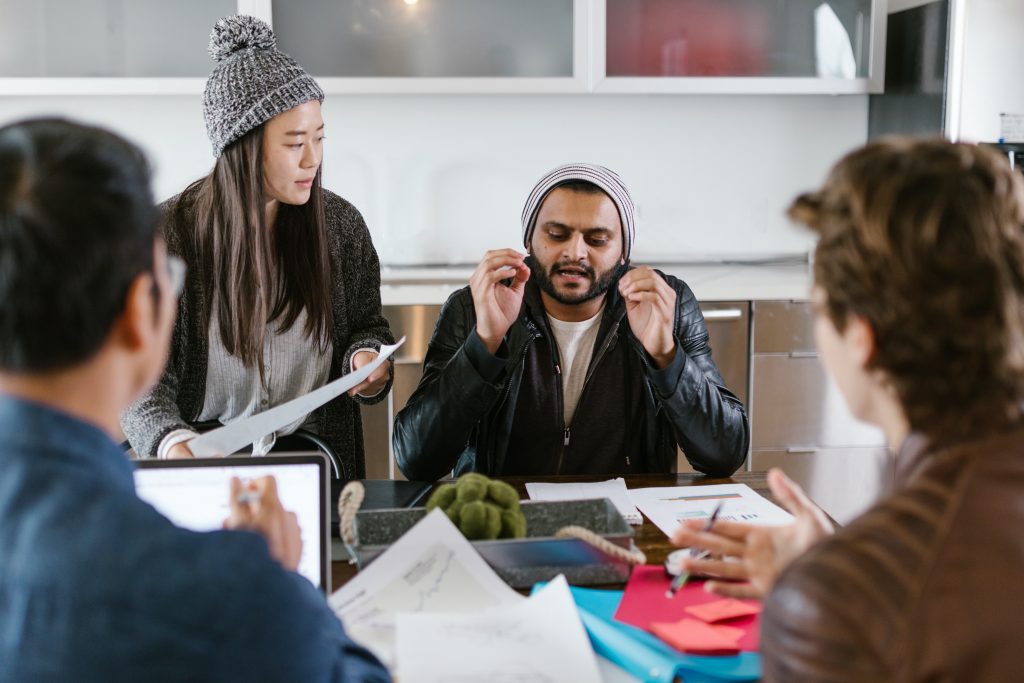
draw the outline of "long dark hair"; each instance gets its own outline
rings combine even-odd
[[[309,200],[303,205],[279,205],[275,226],[266,226],[262,166],[262,125],[225,148],[208,177],[198,180],[186,192],[195,193],[196,243],[200,267],[206,283],[202,314],[204,330],[209,328],[212,310],[216,310],[220,337],[225,349],[249,367],[258,367],[262,381],[266,381],[263,350],[269,324],[278,321],[282,331],[290,329],[304,308],[307,316],[304,332],[322,354],[328,349],[332,324],[331,295],[332,287],[321,176],[319,168],[313,183]]]

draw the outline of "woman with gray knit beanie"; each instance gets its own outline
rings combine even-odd
[[[185,291],[181,296],[168,367],[159,385],[122,415],[122,428],[140,457],[191,457],[187,442],[196,435],[195,423],[213,421],[224,423],[255,414],[306,393],[372,360],[380,346],[394,341],[381,309],[378,258],[361,214],[348,202],[321,187],[321,164],[324,134],[321,87],[291,57],[277,50],[275,36],[267,24],[248,15],[222,18],[212,30],[209,51],[217,63],[207,82],[203,102],[206,126],[216,160],[212,172],[163,204],[164,232],[169,251],[184,259],[189,269]],[[278,437],[302,428],[314,432],[337,452],[344,479],[366,477],[358,404],[382,401],[390,386],[392,367],[388,362],[348,394],[253,445],[253,454],[264,455]]]

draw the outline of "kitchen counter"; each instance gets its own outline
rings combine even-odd
[[[659,270],[681,278],[689,285],[700,301],[785,300],[804,300],[808,299],[812,278],[810,266],[806,263],[791,265],[673,264],[656,264]],[[381,273],[382,286],[381,291],[383,306],[442,304],[451,293],[466,285],[474,268],[470,266],[447,267],[383,267]]]

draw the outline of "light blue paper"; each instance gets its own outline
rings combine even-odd
[[[759,680],[761,676],[761,657],[758,653],[743,652],[735,656],[713,657],[682,654],[653,635],[633,626],[614,621],[613,617],[624,592],[569,587],[595,651],[636,677],[651,683],[671,683],[676,676],[680,676],[688,683],[730,683]]]

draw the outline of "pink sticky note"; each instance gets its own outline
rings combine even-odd
[[[708,623],[712,623],[756,615],[761,612],[761,606],[756,603],[746,602],[731,598],[685,607],[685,611]]]
[[[656,622],[650,625],[650,631],[677,649],[688,652],[715,653],[736,653],[739,649],[738,641],[743,635],[743,630],[726,626],[713,625],[690,618],[685,618],[677,622],[671,623]]]
[[[665,598],[671,579],[661,566],[638,566],[633,569],[621,602],[614,616],[615,620],[648,630],[653,622],[672,623],[690,615],[685,608],[719,601],[723,598],[703,591],[703,581],[692,580],[678,592],[674,598]],[[748,616],[739,617],[730,622],[730,626],[742,629],[745,633],[738,643],[741,651],[757,651],[759,647],[759,613]]]

